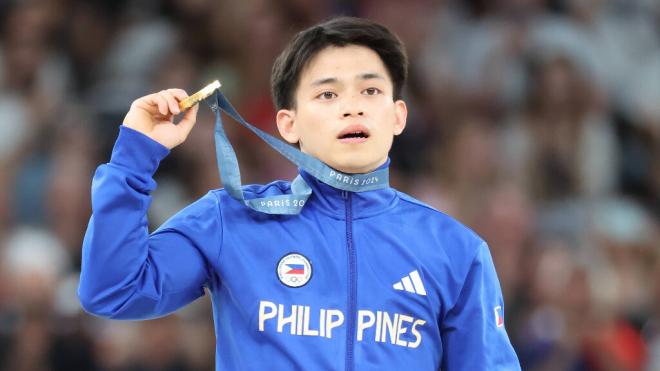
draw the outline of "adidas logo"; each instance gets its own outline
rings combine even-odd
[[[425,287],[422,282],[419,274],[417,270],[415,270],[408,275],[404,277],[398,282],[393,285],[394,290],[406,291],[424,296],[426,295]]]

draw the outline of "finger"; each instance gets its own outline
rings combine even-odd
[[[166,90],[170,93],[179,101],[186,99],[189,95],[188,94],[185,90],[181,89],[168,89]]]
[[[179,114],[180,112],[179,105],[178,107],[178,102],[170,92],[164,90],[157,93],[161,96],[166,100],[169,111],[170,112],[174,114]]]
[[[147,104],[151,106],[156,106],[158,107],[158,111],[161,115],[166,116],[167,116],[168,112],[168,107],[167,102],[163,97],[156,93],[157,94],[152,94],[145,97],[144,99]]]
[[[197,117],[197,113],[200,105],[195,105],[187,110],[184,115],[181,121],[177,124],[177,128],[178,128],[181,134],[183,139],[185,139],[191,131],[195,125]]]
[[[181,111],[181,107],[180,102],[181,102],[190,96],[188,94],[185,90],[181,89],[168,89],[168,93],[169,92],[177,99],[179,108]]]

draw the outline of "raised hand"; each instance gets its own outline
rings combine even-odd
[[[124,126],[131,128],[146,135],[169,149],[171,149],[184,142],[195,124],[198,110],[198,103],[186,111],[182,119],[176,125],[173,121],[174,116],[181,113],[178,102],[188,97],[188,95],[183,89],[168,89],[139,98],[132,103],[129,111],[124,120]]]

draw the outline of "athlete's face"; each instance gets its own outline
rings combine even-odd
[[[349,45],[342,47],[330,46],[320,51],[308,64],[301,74],[295,97],[295,108],[280,110],[277,114],[278,129],[285,140],[291,143],[299,143],[302,151],[319,159],[334,169],[347,173],[363,173],[370,172],[386,162],[393,140],[393,136],[401,133],[405,127],[407,112],[405,103],[401,100],[393,101],[393,85],[384,64],[376,52],[364,46]]]

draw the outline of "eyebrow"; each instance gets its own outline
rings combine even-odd
[[[335,84],[340,81],[335,77],[328,77],[326,78],[319,79],[310,84],[314,87],[326,84]],[[356,76],[356,79],[362,80],[379,79],[386,80],[383,76],[377,73],[364,73]]]
[[[319,79],[311,83],[313,84],[310,84],[314,87],[326,84],[338,83],[338,79],[334,77],[328,77],[330,78],[325,78]]]
[[[356,78],[363,80],[376,79],[380,79],[385,80],[385,79],[382,75],[375,73],[365,73],[360,75]]]

